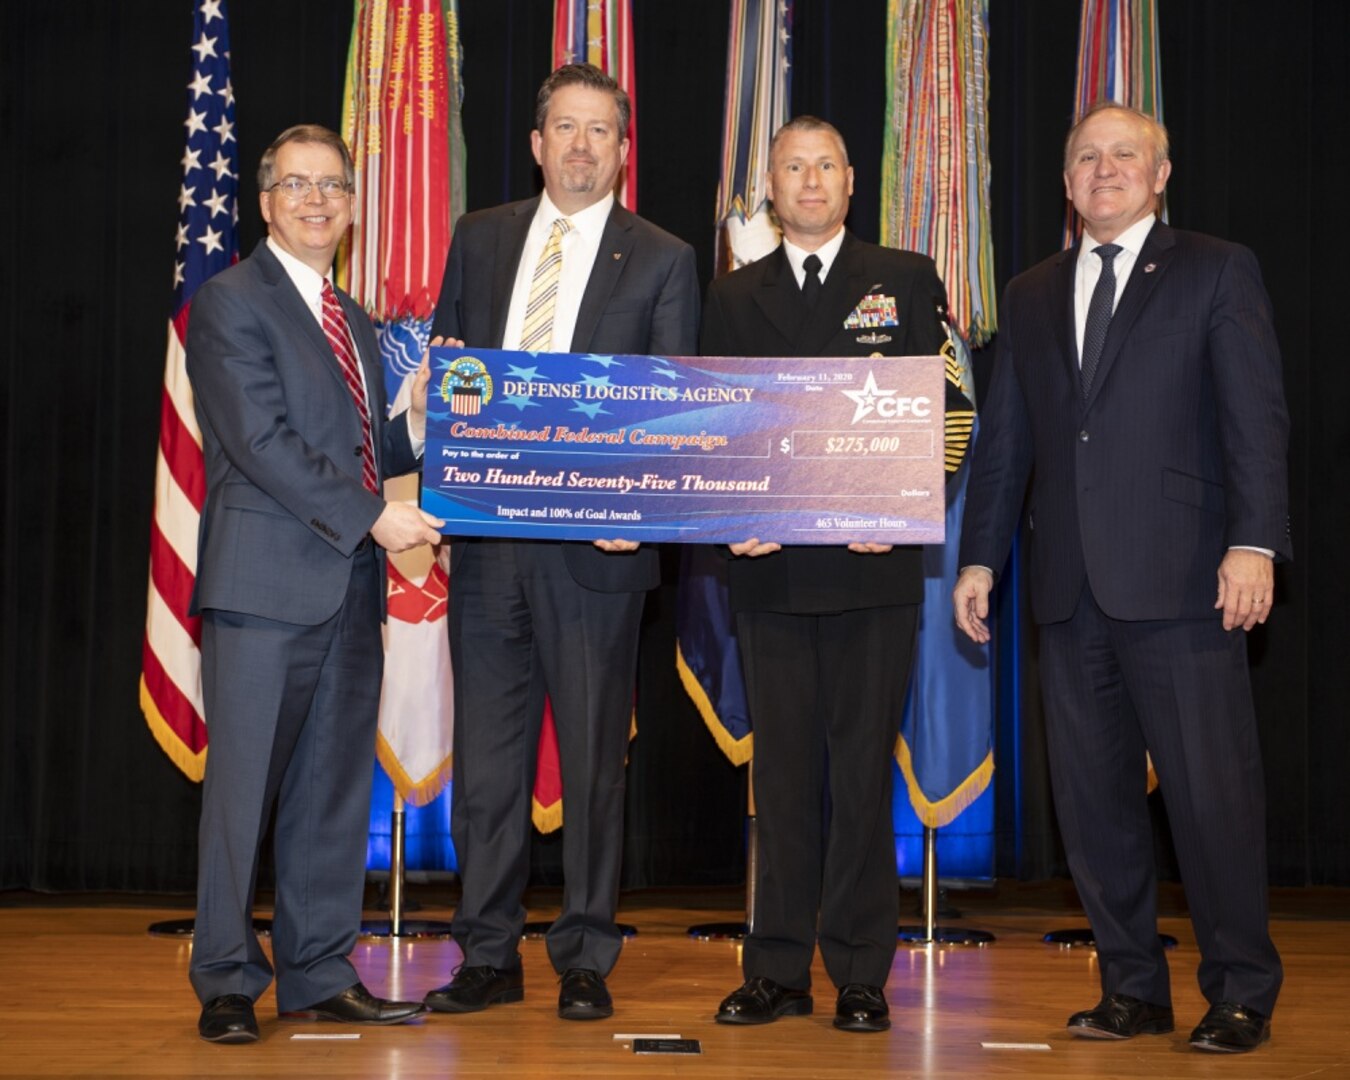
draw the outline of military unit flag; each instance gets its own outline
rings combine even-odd
[[[989,649],[971,644],[952,623],[949,598],[955,583],[969,449],[975,432],[975,391],[967,340],[982,344],[994,332],[993,255],[990,227],[987,86],[987,0],[889,0],[887,36],[887,102],[882,197],[882,244],[928,254],[936,263],[948,294],[946,364],[948,381],[960,390],[970,409],[948,410],[945,425],[948,493],[946,544],[924,548],[925,592],[912,675],[896,754],[916,816],[929,829],[949,824],[986,789],[992,777],[993,688]]]
[[[339,273],[347,289],[375,320],[392,414],[405,408],[411,381],[427,343],[454,223],[464,208],[464,147],[460,117],[462,91],[457,0],[357,0],[347,71],[342,130],[352,152],[356,175],[356,210],[353,231],[339,258]],[[439,796],[451,775],[453,715],[452,682],[446,627],[449,582],[425,546],[389,558],[389,598],[377,754],[399,797],[416,808]],[[417,477],[402,477],[385,483],[385,498],[416,501]]]

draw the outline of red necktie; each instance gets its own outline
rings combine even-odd
[[[358,365],[354,344],[341,306],[331,283],[324,279],[321,296],[323,329],[333,351],[361,423],[362,435],[362,480],[367,490],[378,495],[380,491],[375,469],[369,412]]]

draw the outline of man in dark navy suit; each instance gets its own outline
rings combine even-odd
[[[1189,1040],[1199,1050],[1241,1052],[1265,1042],[1283,973],[1268,931],[1264,783],[1247,663],[1245,632],[1268,618],[1273,600],[1275,559],[1291,557],[1287,520],[1287,416],[1270,306],[1254,256],[1239,245],[1167,227],[1154,216],[1171,169],[1165,128],[1140,112],[1107,103],[1089,111],[1068,134],[1065,190],[1085,225],[1081,242],[1012,280],[1005,295],[996,364],[970,480],[954,599],[956,621],[976,642],[988,641],[989,592],[1007,556],[1026,493],[1031,603],[1040,633],[1047,733],[1057,814],[1076,885],[1094,929],[1104,998],[1068,1021],[1074,1035],[1119,1039],[1174,1030],[1168,968],[1156,931],[1156,880],[1144,778],[1146,753],[1152,757],[1164,797],[1201,955],[1198,982],[1211,1007]]]
[[[456,538],[451,543],[450,633],[455,705],[452,831],[464,889],[453,924],[465,960],[450,983],[427,994],[426,1003],[440,1012],[467,1012],[521,1000],[525,989],[518,948],[525,916],[521,898],[528,880],[531,796],[544,695],[550,696],[557,729],[566,821],[563,835],[564,889],[561,912],[545,936],[549,957],[561,980],[558,1016],[573,1020],[599,1019],[613,1014],[605,978],[617,961],[623,940],[615,922],[623,835],[625,770],[640,619],[646,592],[660,580],[656,549],[620,539],[584,543]],[[455,229],[433,332],[468,347],[617,354],[691,355],[696,350],[699,300],[692,248],[617,204],[612,189],[628,155],[629,98],[616,82],[590,64],[560,67],[540,87],[532,147],[545,179],[542,196],[465,215]]]
[[[185,348],[202,436],[208,490],[201,518],[193,610],[202,614],[202,689],[210,740],[201,817],[197,913],[189,977],[203,1005],[198,1033],[210,1042],[243,1043],[259,1038],[253,1005],[276,973],[278,1010],[318,1019],[381,1024],[404,1022],[425,1012],[420,1002],[387,1002],[368,993],[348,959],[359,929],[383,653],[379,631],[385,603],[385,553],[439,540],[439,520],[410,505],[383,500],[379,480],[415,469],[424,436],[427,368],[418,372],[410,410],[386,422],[382,372],[374,332],[362,309],[328,280],[334,254],[352,219],[352,163],[341,137],[318,125],[300,125],[284,131],[263,155],[258,178],[268,237],[248,258],[211,279],[196,294]],[[251,913],[260,846],[275,805],[276,900],[270,964],[253,931]]]

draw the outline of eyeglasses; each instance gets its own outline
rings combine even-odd
[[[273,184],[267,191],[278,190],[289,199],[298,202],[307,198],[316,186],[324,199],[335,199],[348,194],[348,184],[342,179],[330,177],[314,181],[292,176],[283,179]]]

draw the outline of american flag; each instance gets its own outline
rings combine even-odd
[[[140,695],[141,707],[154,737],[172,760],[194,781],[203,777],[207,744],[200,685],[200,619],[187,614],[195,578],[198,524],[206,490],[201,441],[185,366],[185,343],[191,301],[200,284],[238,260],[238,146],[234,132],[235,112],[229,65],[229,39],[225,0],[199,0],[194,11],[191,75],[187,88],[187,113],[173,276],[173,312],[168,331],[150,549],[150,576]]]

